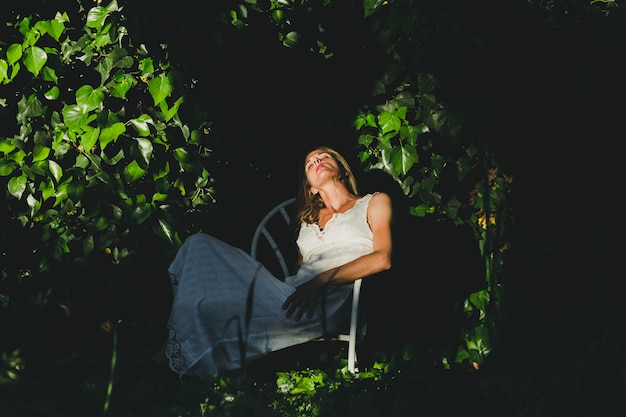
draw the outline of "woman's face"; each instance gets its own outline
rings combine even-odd
[[[305,159],[305,165],[304,167],[306,176],[308,181],[311,186],[315,186],[325,179],[333,174],[339,175],[339,166],[337,162],[329,153],[322,150],[315,150],[310,152]]]

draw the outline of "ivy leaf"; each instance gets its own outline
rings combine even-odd
[[[7,49],[6,54],[8,62],[9,65],[13,65],[21,59],[23,52],[23,50],[22,45],[15,43],[10,45]]]
[[[298,43],[300,39],[300,34],[297,32],[293,31],[286,34],[283,40],[283,44],[287,47],[291,48],[295,47]]]
[[[109,143],[113,141],[116,141],[118,137],[126,131],[126,127],[124,123],[116,122],[110,126],[102,129],[100,136],[100,146],[103,151]]]
[[[393,148],[390,154],[390,161],[393,166],[395,171],[406,175],[411,168],[418,162],[419,158],[417,152],[415,148],[411,146],[402,146],[398,148]]]
[[[24,64],[27,70],[33,74],[34,76],[38,76],[40,71],[44,66],[47,61],[47,53],[43,49],[36,46],[32,46],[26,49],[23,59]]]
[[[97,29],[101,28],[105,20],[108,15],[107,9],[101,6],[97,6],[90,9],[87,16],[87,20],[85,26],[91,28]]]
[[[143,114],[139,117],[130,120],[130,122],[136,130],[139,135],[145,137],[150,135],[149,123],[153,123],[153,119],[149,115]]]
[[[169,78],[164,74],[160,74],[159,76],[155,77],[150,81],[149,86],[149,91],[154,101],[154,105],[157,105],[167,97],[173,92],[173,86]]]
[[[124,169],[124,174],[125,180],[129,183],[141,178],[145,173],[146,171],[139,166],[138,162],[133,160],[132,162],[127,165]]]
[[[6,60],[0,59],[0,83],[7,78],[8,68],[8,64]]]
[[[132,75],[123,73],[119,73],[114,76],[112,82],[108,86],[110,92],[112,96],[120,98],[125,98],[128,91],[137,84],[137,80]]]
[[[168,109],[166,101],[162,101],[160,104],[160,108],[164,116],[165,121],[168,121],[177,114],[180,106],[183,102],[184,100],[183,96],[177,100],[176,101],[172,107]]]
[[[15,170],[16,166],[15,162],[11,160],[7,160],[6,158],[2,158],[1,160],[0,158],[0,176],[7,176],[9,175]]]
[[[174,244],[176,240],[176,232],[174,228],[167,222],[163,219],[158,219],[158,226],[155,225],[155,233],[167,239],[170,243]]]
[[[80,143],[85,151],[86,152],[91,152],[95,145],[98,140],[99,135],[100,131],[100,128],[93,128],[89,126],[85,126],[86,132],[81,135],[80,139]]]
[[[9,154],[10,153],[16,148],[15,144],[9,141],[4,138],[0,138],[0,152],[5,154]]]
[[[43,79],[46,81],[53,82],[54,84],[58,84],[58,77],[55,70],[52,68],[48,66],[44,66],[42,73],[43,73]]]
[[[385,0],[363,0],[364,12],[364,17],[366,18],[371,15],[385,3]]]
[[[77,104],[80,106],[83,112],[88,112],[97,108],[100,106],[104,99],[104,95],[103,91],[99,88],[94,88],[89,85],[83,85],[77,90],[76,95]]]
[[[46,99],[51,101],[54,100],[58,99],[60,92],[59,88],[56,86],[54,86],[44,94],[44,96]]]
[[[26,188],[26,183],[27,179],[26,175],[22,175],[18,177],[13,177],[9,180],[8,185],[8,189],[9,193],[18,199],[22,198],[22,195]]]
[[[388,133],[398,132],[400,128],[401,124],[399,117],[389,112],[382,112],[379,117],[378,121],[382,134],[384,135]]]
[[[87,124],[87,113],[84,112],[80,106],[76,105],[67,105],[62,109],[62,113],[66,126],[72,130],[78,131]]]
[[[59,182],[63,174],[63,171],[61,166],[56,162],[52,160],[48,160],[48,167],[50,172],[57,183]]]
[[[39,99],[35,96],[31,96],[27,98],[23,96],[18,103],[18,110],[19,112],[17,118],[20,123],[24,123],[27,119],[36,117],[40,116],[44,114],[44,107]]]
[[[131,148],[131,154],[138,163],[141,168],[147,171],[150,161],[152,154],[153,148],[152,144],[149,140],[142,138],[135,138],[137,145]]]
[[[49,155],[51,150],[49,147],[38,144],[34,146],[33,155],[33,162],[45,160],[48,156]]]
[[[152,207],[149,203],[145,203],[147,204],[138,205],[135,207],[132,213],[132,218],[136,221],[137,225],[142,223],[149,218],[152,212]]]
[[[80,202],[84,194],[85,186],[84,182],[77,181],[73,181],[68,184],[67,190],[68,196],[70,200],[76,203]]]

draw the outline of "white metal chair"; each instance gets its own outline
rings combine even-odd
[[[285,277],[289,275],[288,262],[295,262],[295,257],[292,261],[285,251],[286,247],[281,245],[280,236],[285,237],[291,220],[291,214],[290,210],[295,202],[295,197],[284,201],[273,208],[262,218],[256,229],[252,239],[250,253],[253,258],[262,260],[267,268],[279,277]],[[315,340],[322,341],[340,341],[348,343],[347,359],[348,363],[348,371],[353,374],[358,374],[356,349],[359,320],[359,302],[362,279],[354,281],[349,332],[331,337],[325,337]],[[269,249],[262,254],[261,241],[262,236]]]

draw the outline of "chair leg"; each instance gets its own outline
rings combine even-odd
[[[348,344],[348,369],[350,373],[354,374],[358,372],[356,365],[357,358],[356,357],[356,345],[358,321],[359,309],[359,300],[362,281],[363,280],[359,279],[354,282],[351,315],[350,328]]]
[[[352,374],[358,373],[358,369],[356,368],[356,364],[357,360],[356,353],[355,339],[351,338],[349,341],[348,348],[348,371]]]

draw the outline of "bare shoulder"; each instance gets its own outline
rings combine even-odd
[[[387,193],[383,192],[377,192],[372,195],[369,203],[368,212],[371,214],[378,214],[386,216],[391,214],[392,206],[392,202],[390,197]]]
[[[376,205],[391,206],[392,202],[390,197],[387,193],[380,191],[373,193],[373,194],[370,201],[370,205],[372,204]]]

